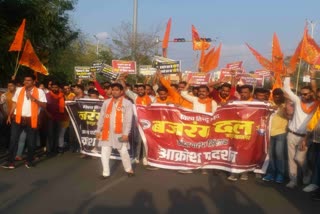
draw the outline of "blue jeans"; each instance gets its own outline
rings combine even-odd
[[[282,134],[280,134],[275,136],[271,136],[270,140],[269,155],[270,162],[268,168],[267,173],[270,174],[274,176],[279,175],[285,176],[286,156],[286,133]]]
[[[312,179],[311,183],[320,186],[320,143],[313,143],[312,145],[314,148],[313,153],[314,151],[314,162],[312,166]]]
[[[36,139],[37,129],[32,128],[28,125],[22,125],[18,124],[13,120],[12,119],[11,128],[11,135],[9,148],[8,161],[9,163],[13,163],[15,159],[16,153],[18,148],[18,144],[21,132],[24,131],[26,132],[26,142],[28,151],[27,156],[27,161],[32,163],[34,154]]]

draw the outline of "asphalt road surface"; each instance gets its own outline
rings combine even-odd
[[[182,213],[270,213],[274,214],[279,213],[310,213],[314,214],[320,212],[320,202],[311,201],[310,194],[302,192],[301,187],[296,189],[288,189],[283,185],[268,183],[256,179],[254,175],[249,175],[249,181],[243,181],[231,182],[226,179],[226,173],[203,175],[198,172],[193,174],[179,174],[175,171],[160,169],[156,171],[148,171],[141,165],[135,165],[136,177],[127,178],[120,161],[111,161],[112,167],[112,174],[109,180],[100,180],[101,166],[100,159],[80,159],[78,154],[66,153],[62,156],[50,158],[40,158],[35,168],[27,169],[21,161],[17,163],[17,168],[13,170],[0,169],[0,213],[31,213],[52,214],[87,213],[91,214],[100,213],[108,214],[119,213],[167,213],[171,214]]]

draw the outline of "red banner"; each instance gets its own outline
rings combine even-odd
[[[245,171],[254,171],[260,173],[264,172],[266,167],[265,160],[267,155],[269,140],[269,134],[268,127],[271,111],[267,105],[259,102],[242,102],[238,101],[219,108],[214,115],[197,113],[190,111],[167,105],[137,106],[137,112],[142,137],[147,143],[147,147],[148,165],[170,169],[195,169],[199,168],[218,169],[239,173]]]
[[[125,73],[134,74],[136,73],[136,62],[134,61],[117,60],[112,60],[112,62],[113,72],[117,73],[117,72],[121,73]]]
[[[206,85],[209,83],[211,76],[211,74],[209,73],[188,73],[187,76],[188,83],[189,81],[193,86]]]

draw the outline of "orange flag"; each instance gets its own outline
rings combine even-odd
[[[217,67],[218,67],[220,56],[222,44],[220,42],[220,44],[216,51],[212,52],[210,51],[207,56],[205,60],[203,71],[204,72],[208,72],[216,68]]]
[[[271,62],[267,59],[264,57],[254,49],[246,43],[247,46],[252,53],[258,61],[262,67],[263,66],[266,69],[270,71],[272,71],[272,62]]]
[[[23,19],[22,23],[19,28],[17,32],[16,33],[15,38],[9,49],[9,51],[21,51],[23,42],[25,26],[26,19]]]
[[[206,54],[204,50],[205,50],[204,46],[202,46],[201,56],[199,62],[199,71],[202,72],[203,72],[204,67],[205,65],[208,61],[208,60],[214,52],[215,48],[213,47],[210,51],[209,50]]]
[[[45,66],[42,64],[34,51],[34,50],[31,44],[30,40],[27,40],[24,48],[23,53],[20,59],[19,64],[26,66],[33,70],[43,74],[48,76],[48,72]]]
[[[319,48],[315,41],[308,35],[308,31],[307,28],[305,28],[304,35],[302,43],[300,57],[309,64],[313,64],[316,58],[320,53],[318,50]]]
[[[192,36],[193,50],[202,50],[203,47],[206,51],[210,46],[210,42],[208,42],[201,40],[201,39],[198,32],[194,26],[193,24],[192,27]]]
[[[293,72],[294,71],[296,70],[296,66],[299,58],[300,58],[301,49],[303,40],[301,40],[295,51],[294,55],[291,57],[290,61],[289,65],[290,63],[290,68]]]
[[[170,33],[171,27],[171,25],[172,19],[170,18],[167,23],[166,29],[163,40],[162,44],[163,56],[163,57],[167,57],[167,51],[169,40]]]
[[[272,58],[273,72],[282,74],[285,73],[284,60],[284,56],[281,50],[279,41],[277,36],[275,32],[273,36],[272,51]]]
[[[275,73],[275,81],[273,85],[272,90],[273,90],[277,88],[283,88],[283,85],[280,74],[279,73]]]

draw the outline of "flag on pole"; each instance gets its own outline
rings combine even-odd
[[[26,19],[23,19],[22,23],[16,33],[15,38],[9,49],[9,51],[21,51],[23,43],[24,34]]]
[[[270,71],[272,71],[272,62],[271,62],[254,49],[248,44],[246,43],[247,46],[252,53],[260,64],[262,66],[266,69]]]
[[[167,23],[166,29],[163,40],[162,44],[163,56],[163,57],[167,57],[167,51],[169,40],[170,33],[171,27],[171,25],[172,19],[170,18]]]
[[[305,28],[304,35],[301,48],[300,57],[309,64],[313,64],[316,58],[320,53],[318,50],[320,50],[314,39],[309,36],[307,28]]]
[[[285,73],[284,58],[284,56],[281,50],[279,41],[277,36],[275,32],[273,36],[272,51],[272,58],[273,72],[281,74]]]
[[[203,40],[201,39],[198,32],[194,26],[193,24],[192,27],[192,38],[193,50],[202,50],[204,48],[206,50],[210,47],[211,43]]]
[[[34,51],[34,50],[30,41],[31,40],[27,40],[21,57],[19,63],[20,64],[28,67],[33,70],[43,74],[48,76],[48,72],[45,66],[42,64]]]

